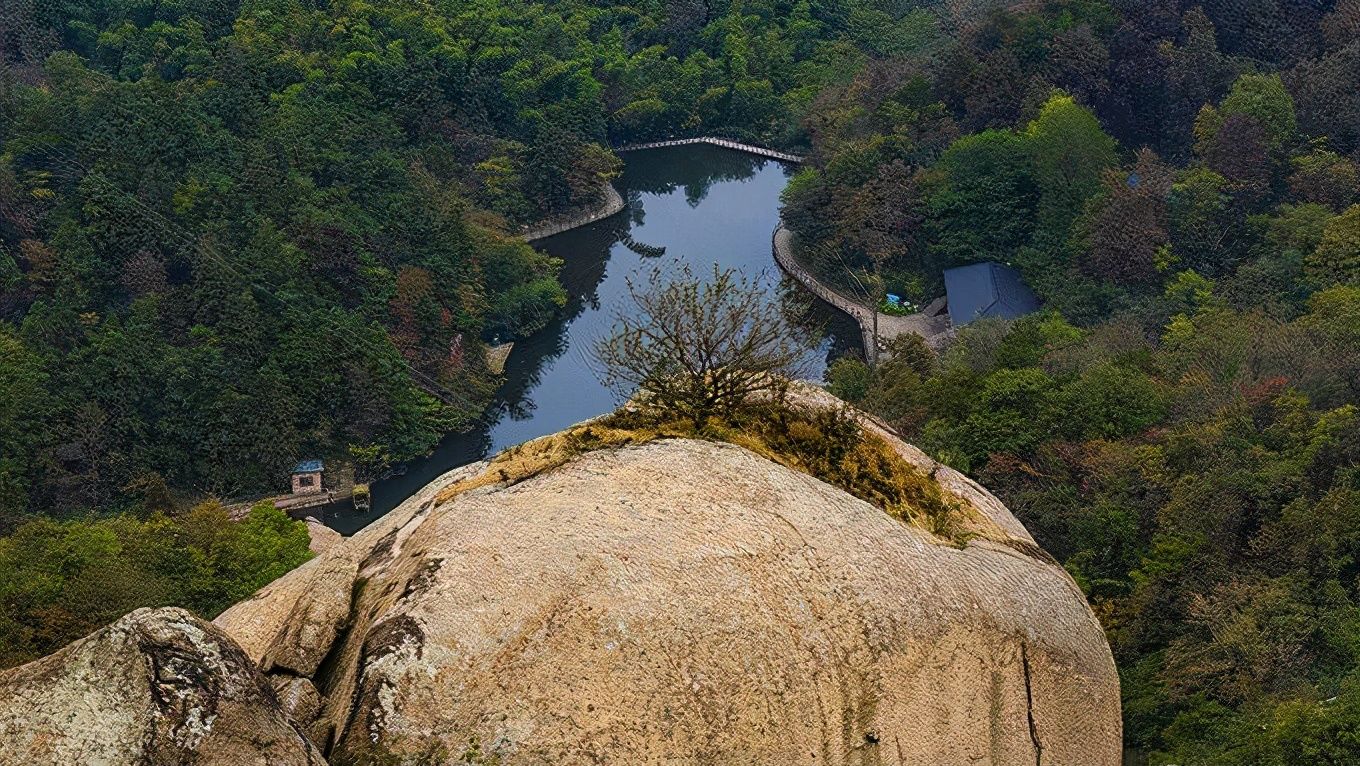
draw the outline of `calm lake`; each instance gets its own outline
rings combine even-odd
[[[628,204],[618,215],[535,243],[539,248],[565,261],[560,278],[570,297],[559,317],[535,335],[517,340],[505,367],[505,381],[479,428],[447,437],[429,457],[406,464],[404,473],[372,484],[373,510],[359,515],[345,502],[324,508],[324,522],[346,535],[359,530],[446,471],[612,410],[619,402],[598,380],[590,358],[593,344],[608,333],[620,311],[631,308],[627,279],[642,280],[655,268],[671,271],[683,262],[697,275],[711,273],[715,263],[721,268],[735,268],[762,284],[808,334],[811,350],[806,361],[810,377],[820,378],[828,361],[861,344],[859,330],[849,318],[815,299],[781,273],[771,253],[771,234],[778,222],[779,196],[793,170],[778,162],[710,145],[691,145],[626,153],[624,175],[614,183]]]

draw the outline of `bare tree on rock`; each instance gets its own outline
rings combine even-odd
[[[628,281],[633,307],[620,313],[610,335],[597,343],[594,349],[601,380],[624,398],[642,390],[649,405],[689,418],[699,428],[711,417],[729,415],[756,394],[783,395],[790,380],[802,375],[807,344],[760,287],[732,270],[721,270],[715,265],[711,279],[700,279],[685,265],[672,277],[657,269],[643,282]]]

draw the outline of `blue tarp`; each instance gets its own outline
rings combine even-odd
[[[1039,308],[1039,301],[1013,268],[994,262],[984,262],[945,270],[944,277],[950,319],[955,326],[961,326],[981,317],[994,317],[1013,319],[1035,311]]]
[[[300,462],[293,468],[292,473],[296,474],[322,472],[324,470],[323,461],[319,459],[308,459]]]

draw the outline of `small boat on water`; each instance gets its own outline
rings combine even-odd
[[[371,495],[369,485],[365,483],[354,485],[352,496],[352,502],[356,511],[365,512],[371,510]]]

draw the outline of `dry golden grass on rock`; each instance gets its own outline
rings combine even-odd
[[[964,500],[944,492],[936,481],[904,458],[880,436],[862,427],[855,415],[845,409],[768,401],[750,402],[725,416],[709,418],[701,428],[689,420],[642,407],[629,407],[566,430],[507,449],[491,459],[486,471],[445,488],[438,497],[439,504],[481,486],[511,485],[557,467],[586,452],[644,444],[661,439],[684,438],[723,442],[737,445],[778,464],[814,476],[884,510],[893,517],[959,546],[986,527],[979,512]]]

